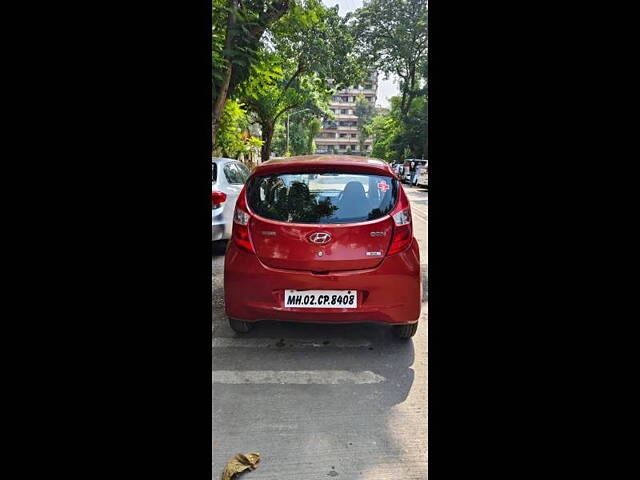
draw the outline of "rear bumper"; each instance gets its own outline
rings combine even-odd
[[[319,323],[351,323],[366,322],[396,324],[408,324],[417,322],[420,315],[422,297],[419,252],[418,243],[414,240],[410,248],[399,254],[385,258],[379,266],[373,269],[339,272],[321,275],[309,272],[276,269],[265,266],[256,256],[238,249],[234,243],[230,242],[225,259],[224,283],[226,312],[229,317],[250,322],[262,320],[277,320]],[[284,308],[284,289],[307,290],[358,290],[358,307],[354,309],[328,309]]]
[[[212,215],[212,241],[231,239],[232,228],[232,224],[230,219],[225,219],[223,211],[216,215]]]

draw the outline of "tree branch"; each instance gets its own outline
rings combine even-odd
[[[294,104],[296,105],[292,105],[285,108],[281,111],[275,115],[274,120],[274,124],[282,114],[289,110],[299,107],[302,104]]]

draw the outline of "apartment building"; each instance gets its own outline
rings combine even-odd
[[[362,95],[369,101],[375,105],[377,93],[378,75],[375,71],[370,73],[369,78],[361,85],[338,91],[333,97],[330,107],[336,119],[323,122],[323,127],[315,141],[317,154],[337,153],[344,154],[348,153],[357,154],[370,154],[373,141],[370,137],[365,142],[365,152],[360,152],[357,124],[358,117],[354,114],[356,97]]]

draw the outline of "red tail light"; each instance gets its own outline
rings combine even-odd
[[[213,191],[211,194],[211,198],[212,208],[218,208],[221,204],[225,202],[227,198],[227,196],[224,192]]]
[[[251,217],[246,206],[245,189],[243,188],[238,199],[234,213],[232,236],[233,240],[238,247],[247,252],[256,254],[251,241],[249,230],[249,224]]]
[[[411,243],[413,238],[412,229],[412,222],[410,205],[402,188],[399,194],[399,200],[395,210],[391,215],[394,221],[394,226],[392,238],[387,255],[393,255],[401,252],[408,248]]]

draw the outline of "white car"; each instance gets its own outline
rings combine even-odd
[[[418,172],[417,182],[417,186],[419,186],[427,188],[428,186],[428,169],[425,165],[424,167],[420,167],[420,168]]]
[[[236,202],[245,182],[250,174],[249,169],[243,164],[237,160],[225,158],[212,158],[212,242],[220,242],[231,238],[233,217]]]
[[[411,185],[415,185],[412,174],[414,171],[422,166],[427,166],[428,161],[423,159],[404,159],[404,168],[401,176],[400,177],[403,182]],[[413,165],[413,169],[411,168]]]

